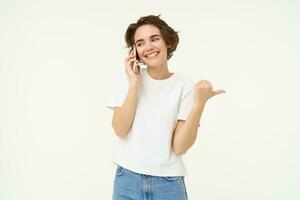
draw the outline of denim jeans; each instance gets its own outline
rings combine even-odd
[[[112,199],[115,200],[186,200],[188,199],[184,180],[184,176],[166,176],[164,177],[147,175],[134,172],[117,165],[114,182]]]

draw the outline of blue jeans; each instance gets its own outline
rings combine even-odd
[[[186,200],[188,199],[184,180],[184,176],[177,176],[173,177],[167,176],[163,177],[140,174],[126,169],[119,165],[117,165],[114,182],[113,191],[113,200]]]

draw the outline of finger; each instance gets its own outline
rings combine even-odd
[[[133,64],[133,70],[136,74],[137,69],[136,71],[137,67],[137,63],[135,61]]]
[[[127,62],[131,59],[136,57],[132,56],[129,55],[127,56],[123,59]]]
[[[130,69],[128,70],[132,70],[133,69],[133,65],[135,61],[133,60],[135,59],[131,59],[131,60],[125,62],[125,68]]]
[[[206,84],[210,87],[212,87],[212,85],[210,81],[208,80],[206,80]]]
[[[203,88],[207,88],[208,86],[205,80],[203,79],[200,81],[198,81],[198,85],[202,87]]]
[[[133,48],[130,53],[129,55],[128,53],[128,57],[135,56],[135,52],[134,54],[135,50]]]
[[[208,85],[206,81],[206,80],[203,79],[202,82],[203,85],[206,89],[208,86]]]
[[[141,69],[140,65],[137,65],[138,72],[139,74]]]
[[[136,58],[134,57],[132,59],[131,57],[128,61],[131,65],[133,62],[137,62]]]
[[[127,58],[127,60],[134,58],[136,57],[133,55],[129,55]]]
[[[133,48],[131,48],[128,54],[128,56],[132,55],[133,53]]]
[[[216,90],[218,91],[213,91],[213,96],[223,93],[225,93],[225,90]]]
[[[136,52],[135,45],[133,45],[133,55],[136,56]]]
[[[204,85],[203,81],[198,81],[197,86],[201,88],[205,87],[205,83]]]
[[[207,89],[208,88],[212,88],[212,84],[210,83],[211,82],[205,79],[203,79],[203,82]]]

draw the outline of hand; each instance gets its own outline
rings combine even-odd
[[[124,59],[125,70],[130,81],[130,84],[133,85],[138,85],[140,84],[141,76],[141,69],[139,65],[138,66],[138,62],[136,59],[136,54],[135,45],[134,45],[132,50],[130,51],[128,56]]]
[[[199,81],[195,84],[195,88],[194,103],[197,104],[204,105],[207,101],[209,99],[212,97],[222,93],[225,93],[225,90],[221,90],[213,91],[212,88],[213,88],[211,83],[207,80],[206,80],[202,79],[204,80]]]

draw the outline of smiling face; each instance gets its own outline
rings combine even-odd
[[[134,35],[134,40],[137,50],[139,58],[149,67],[163,67],[167,62],[167,46],[161,34],[160,30],[156,26],[148,24],[139,27],[136,31]]]

